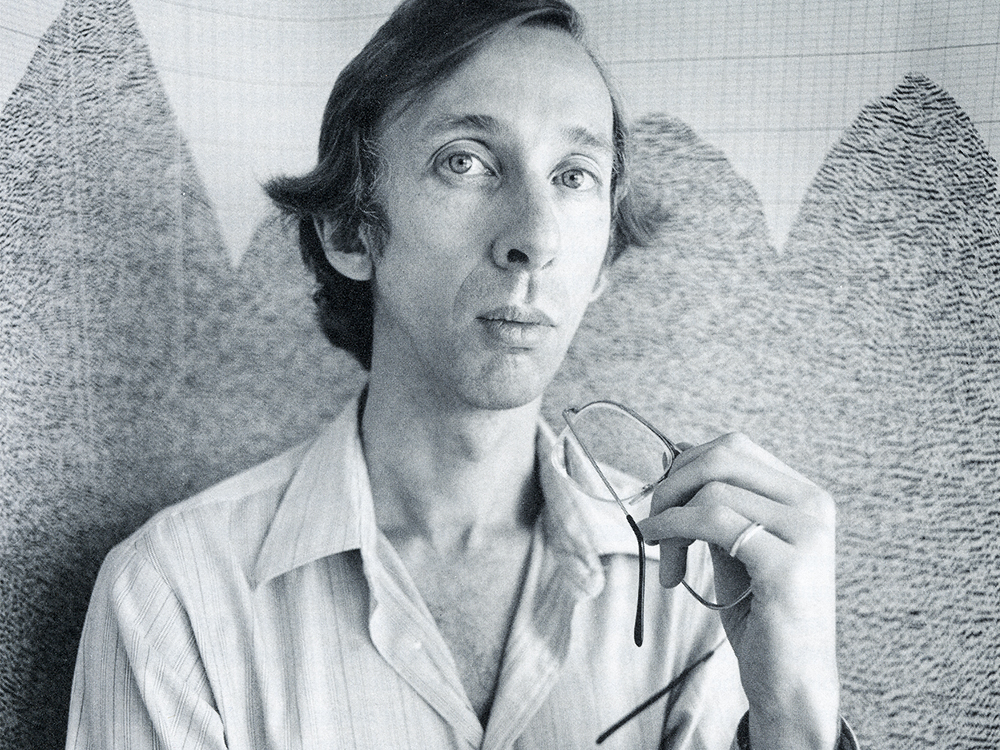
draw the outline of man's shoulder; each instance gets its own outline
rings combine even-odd
[[[282,453],[213,485],[187,499],[165,508],[152,517],[146,525],[152,527],[163,524],[183,523],[187,520],[199,520],[205,517],[217,517],[250,511],[252,507],[261,505],[273,509],[314,441],[310,440],[299,444]]]
[[[191,497],[160,510],[111,551],[105,565],[114,568],[128,567],[136,556],[157,567],[165,577],[172,578],[171,571],[188,569],[193,565],[218,564],[246,569],[252,565],[285,491],[314,441],[307,441],[205,489]]]
[[[271,506],[280,500],[282,494],[301,464],[304,457],[316,439],[312,439],[301,443],[276,456],[235,474],[201,491],[187,499],[166,507],[151,518],[146,525],[154,525],[162,523],[180,522],[189,517],[193,518],[220,513],[224,514],[247,511],[247,505],[263,505]]]

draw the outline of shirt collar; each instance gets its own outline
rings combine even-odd
[[[327,556],[374,544],[376,529],[371,489],[358,424],[359,394],[350,401],[336,419],[325,427],[306,453],[279,504],[258,556],[254,574],[256,585]]]
[[[338,417],[324,428],[305,455],[286,490],[261,547],[254,570],[254,581],[257,586],[285,573],[328,556],[359,548],[365,554],[374,550],[377,534],[371,488],[359,429],[359,394],[347,404]],[[541,517],[545,542],[555,550],[569,553],[581,563],[584,576],[602,576],[599,556],[617,554],[638,555],[636,539],[617,505],[596,501],[571,485],[565,470],[566,452],[565,441],[558,439],[550,427],[540,419],[536,445],[540,483],[545,500]],[[657,557],[657,547],[647,548],[648,557]]]
[[[539,431],[539,461],[541,468],[541,482],[548,515],[557,517],[566,538],[575,540],[581,554],[593,553],[599,556],[620,554],[638,556],[638,546],[636,538],[617,503],[600,501],[580,490],[567,477],[567,460],[585,460],[571,441],[561,435],[557,438],[549,426],[542,422]],[[648,503],[633,509],[633,516],[640,520],[648,515]],[[660,556],[658,545],[645,548],[646,557],[656,559]]]

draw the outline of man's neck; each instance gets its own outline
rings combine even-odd
[[[535,443],[539,406],[537,402],[513,409],[496,411],[462,407],[434,396],[419,397],[372,376],[362,419],[362,433],[379,527],[394,539],[419,539],[441,554],[461,554],[531,524],[540,498],[535,473]]]

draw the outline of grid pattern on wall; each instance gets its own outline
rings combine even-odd
[[[922,73],[949,92],[971,119],[993,154],[1000,148],[1000,5],[993,0],[845,0],[835,3],[811,3],[800,0],[687,0],[667,4],[654,0],[578,0],[593,41],[618,84],[633,116],[660,111],[679,117],[725,153],[735,168],[755,186],[762,200],[774,240],[780,247],[820,162],[864,104],[889,93],[909,72]],[[392,9],[393,1],[254,0],[133,0],[135,13],[216,208],[233,258],[241,256],[267,206],[258,185],[274,173],[302,170],[310,165],[324,101],[337,72]],[[60,9],[57,1],[5,0],[0,45],[11,51],[0,65],[0,97],[10,93],[46,26]]]

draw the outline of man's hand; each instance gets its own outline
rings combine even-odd
[[[776,750],[783,748],[830,750],[835,747],[839,733],[839,681],[836,664],[835,597],[835,505],[829,494],[739,433],[683,451],[654,495],[650,518],[638,523],[646,540],[661,545],[660,579],[663,586],[674,586],[683,578],[687,546],[693,538],[711,543],[719,601],[734,600],[749,582],[753,595],[719,614],[740,665],[741,682],[750,704],[750,741],[753,748]],[[727,554],[741,534],[756,522],[764,527],[746,537],[733,558]]]

